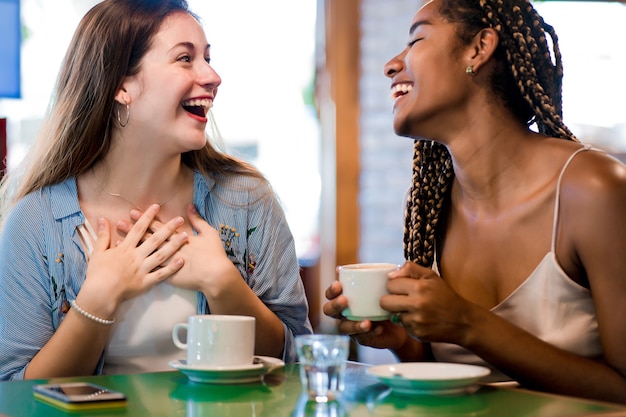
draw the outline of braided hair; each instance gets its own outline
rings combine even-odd
[[[445,20],[458,25],[457,33],[462,43],[468,44],[479,31],[488,27],[495,29],[499,36],[499,43],[494,54],[496,64],[490,83],[495,93],[520,121],[528,126],[535,123],[539,132],[549,136],[570,140],[577,140],[562,120],[562,87],[563,69],[557,36],[552,26],[548,25],[532,6],[529,0],[442,0],[439,12]],[[432,140],[415,140],[412,185],[408,197],[405,215],[404,240],[404,258],[430,268],[434,261],[439,221],[446,209],[454,174],[450,155],[443,145]],[[546,37],[546,33],[551,37],[554,56],[554,63]]]

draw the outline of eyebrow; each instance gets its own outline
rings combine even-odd
[[[189,49],[194,49],[195,45],[191,42],[180,42],[172,47],[170,50],[172,50],[176,48],[181,46],[186,48]],[[206,51],[210,50],[211,45],[206,43],[205,50]]]
[[[429,21],[427,20],[419,20],[412,24],[409,30],[409,36],[411,36],[418,28],[419,27],[423,25],[429,25],[433,24]]]

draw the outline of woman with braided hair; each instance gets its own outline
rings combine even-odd
[[[556,34],[526,0],[433,0],[425,4],[412,19],[407,47],[385,65],[385,74],[390,78],[394,109],[394,132],[416,140],[412,184],[407,203],[404,240],[406,264],[389,274],[388,295],[380,299],[381,306],[394,314],[389,322],[349,321],[340,314],[348,306],[338,281],[327,288],[324,313],[341,320],[338,331],[352,335],[362,345],[390,349],[400,361],[436,361],[480,364],[492,368],[492,381],[512,380],[527,388],[582,397],[626,403],[626,233],[626,167],[614,158],[580,143],[563,123],[561,104],[562,63]]]

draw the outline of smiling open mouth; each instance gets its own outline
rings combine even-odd
[[[412,90],[413,86],[410,84],[404,83],[400,83],[402,84],[397,84],[392,87],[391,92],[391,97],[392,99],[396,99],[406,94],[410,91]]]
[[[213,102],[209,99],[193,99],[182,102],[182,106],[184,110],[194,115],[201,117],[206,117],[207,113],[212,106]]]

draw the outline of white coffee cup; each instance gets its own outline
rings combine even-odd
[[[190,316],[187,323],[177,323],[172,330],[173,343],[179,348],[187,351],[187,365],[202,368],[224,368],[251,365],[254,359],[255,333],[255,318],[251,316],[223,315],[198,315]],[[187,329],[187,338],[186,343],[178,338],[181,329]]]
[[[386,287],[388,280],[387,274],[397,268],[399,265],[388,263],[360,263],[356,264],[344,265],[338,267],[339,280],[342,285],[343,293],[348,299],[348,308],[343,311],[343,315],[350,320],[386,320],[390,318],[390,312],[380,307],[380,299],[383,295],[388,294]]]

